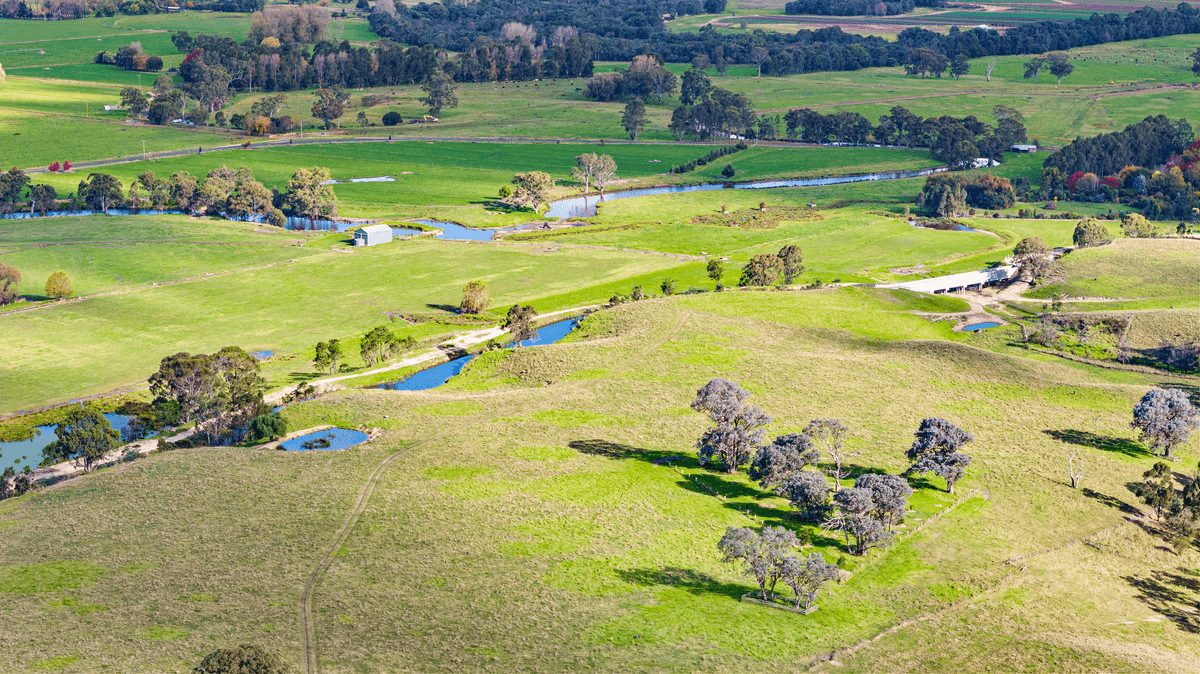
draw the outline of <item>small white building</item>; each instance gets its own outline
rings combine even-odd
[[[373,246],[392,242],[393,238],[393,233],[391,227],[385,224],[378,224],[361,227],[354,232],[354,244],[356,247],[367,246]]]

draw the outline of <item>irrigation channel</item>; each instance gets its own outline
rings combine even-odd
[[[378,388],[393,390],[412,391],[427,390],[439,387],[461,372],[464,367],[474,358],[476,354],[468,354],[416,373],[406,378],[378,385]],[[534,337],[519,343],[523,347],[557,343],[578,326],[578,319],[572,318],[548,324],[538,329]],[[514,343],[510,343],[505,347],[513,347]]]

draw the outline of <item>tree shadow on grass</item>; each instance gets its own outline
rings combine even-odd
[[[297,384],[304,383],[317,378],[321,376],[321,373],[313,372],[291,372],[288,376],[288,380],[290,383]]]
[[[430,309],[444,311],[453,314],[459,314],[459,307],[445,304],[427,303],[425,306]]]
[[[1200,634],[1200,572],[1181,567],[1176,571],[1154,571],[1144,576],[1125,576],[1124,579],[1139,592],[1137,598],[1157,613],[1170,619],[1180,629],[1193,634]]]
[[[1169,382],[1159,382],[1158,386],[1161,388],[1172,388],[1184,391],[1190,399],[1193,405],[1200,405],[1200,385],[1177,381],[1171,381]]]
[[[1150,457],[1151,453],[1138,443],[1128,439],[1108,437],[1095,434],[1090,432],[1073,429],[1063,430],[1044,430],[1043,433],[1060,442],[1117,453],[1133,458],[1143,458]]]
[[[573,440],[568,443],[568,447],[582,453],[618,460],[639,460],[661,465],[665,463],[679,463],[685,461],[687,457],[682,456],[677,452],[645,449],[601,439],[592,439],[588,440]]]
[[[680,487],[691,492],[712,497],[723,497],[724,507],[757,516],[765,524],[781,525],[788,512],[764,507],[757,502],[768,495],[750,483],[726,480],[720,477],[726,474],[719,469],[712,469],[711,464],[708,471],[691,477],[680,477],[676,482]],[[618,460],[636,460],[648,462],[658,466],[675,465],[693,468],[699,467],[695,456],[682,455],[677,452],[645,449],[601,439],[569,441],[568,447],[582,453]],[[749,504],[735,499],[750,499]]]
[[[1135,515],[1141,514],[1140,510],[1134,506],[1113,496],[1101,493],[1089,488],[1084,488],[1080,491],[1084,496],[1098,501],[1104,504],[1117,509],[1126,514]]]
[[[736,601],[740,601],[741,596],[753,588],[745,585],[722,582],[698,571],[670,566],[656,569],[652,568],[617,570],[616,574],[623,580],[628,583],[645,587],[651,587],[661,585],[681,589],[693,595],[713,595],[727,597]]]

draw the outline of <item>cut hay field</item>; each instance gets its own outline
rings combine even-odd
[[[565,343],[507,353],[467,372],[458,387],[432,392],[347,391],[286,409],[292,428],[328,424],[382,428],[377,440],[346,452],[289,453],[236,448],[176,450],[80,479],[0,507],[0,592],[9,653],[0,671],[57,666],[63,671],[187,669],[205,653],[231,642],[254,641],[280,653],[294,667],[303,663],[300,593],[374,467],[393,453],[361,515],[313,587],[314,657],[325,672],[531,670],[758,672],[807,669],[832,653],[850,671],[889,671],[900,662],[926,670],[1185,671],[1200,655],[1187,607],[1197,601],[1190,571],[1200,563],[1195,548],[1177,556],[1125,516],[1137,506],[1126,486],[1154,461],[1131,437],[1128,409],[1157,378],[1022,359],[975,348],[975,339],[913,315],[914,296],[863,288],[797,293],[713,293],[637,303],[595,315]],[[838,416],[851,427],[855,470],[901,470],[912,431],[923,416],[944,416],[974,433],[973,462],[955,500],[935,480],[918,479],[900,544],[862,559],[842,554],[840,543],[787,516],[788,505],[744,479],[697,466],[691,445],[704,420],[687,408],[696,388],[713,375],[736,379],[773,418],[771,434],[797,430],[814,417]],[[765,524],[809,531],[814,548],[852,574],[822,597],[816,614],[799,616],[738,602],[752,584],[718,559],[714,545],[726,527]],[[1084,438],[1085,491],[1065,485],[1065,438]],[[1180,466],[1195,464],[1196,442],[1183,449]],[[1057,548],[1006,566],[1004,559]]]

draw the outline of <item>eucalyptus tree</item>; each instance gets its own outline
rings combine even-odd
[[[914,442],[906,454],[912,464],[904,475],[933,473],[945,479],[948,493],[954,493],[954,485],[964,476],[966,467],[971,463],[971,457],[959,451],[965,445],[974,439],[970,433],[944,419],[931,417],[923,420],[915,434]]]
[[[717,546],[726,563],[741,563],[744,573],[753,576],[760,589],[762,600],[773,601],[776,584],[783,577],[784,563],[792,548],[798,546],[799,542],[794,533],[782,527],[765,526],[760,533],[748,528],[729,527]]]
[[[119,446],[120,433],[112,428],[107,418],[94,407],[81,405],[69,407],[64,418],[55,430],[58,439],[43,448],[43,455],[48,462],[69,461],[76,461],[82,464],[84,471],[88,471],[109,452]]]
[[[1132,427],[1140,432],[1141,439],[1153,449],[1162,451],[1164,457],[1170,458],[1174,448],[1187,442],[1193,430],[1200,427],[1200,409],[1192,405],[1186,393],[1177,389],[1166,389],[1154,388],[1145,394],[1141,400],[1133,409]]]
[[[835,492],[840,491],[840,481],[849,475],[844,463],[849,459],[858,456],[858,452],[851,452],[847,450],[845,443],[849,430],[839,419],[816,419],[809,422],[802,431],[802,434],[810,438],[823,457],[828,457],[830,464],[827,471],[833,481],[833,488]]]
[[[820,460],[820,453],[808,436],[796,433],[778,436],[770,445],[765,445],[759,449],[747,473],[749,478],[759,483],[762,488],[767,489],[777,487],[794,474],[809,466],[815,466]]]
[[[786,556],[782,562],[780,574],[782,581],[793,590],[795,601],[795,608],[799,609],[802,602],[806,612],[812,611],[815,600],[822,586],[828,582],[838,578],[839,570],[835,564],[828,564],[820,552],[812,552],[806,560],[794,555]]]
[[[699,457],[704,461],[720,460],[728,473],[735,473],[740,465],[748,461],[754,448],[760,445],[764,434],[763,428],[772,421],[759,407],[745,405],[750,393],[737,384],[722,378],[715,378],[699,389],[691,405],[694,410],[707,414],[714,424],[696,442]]]

